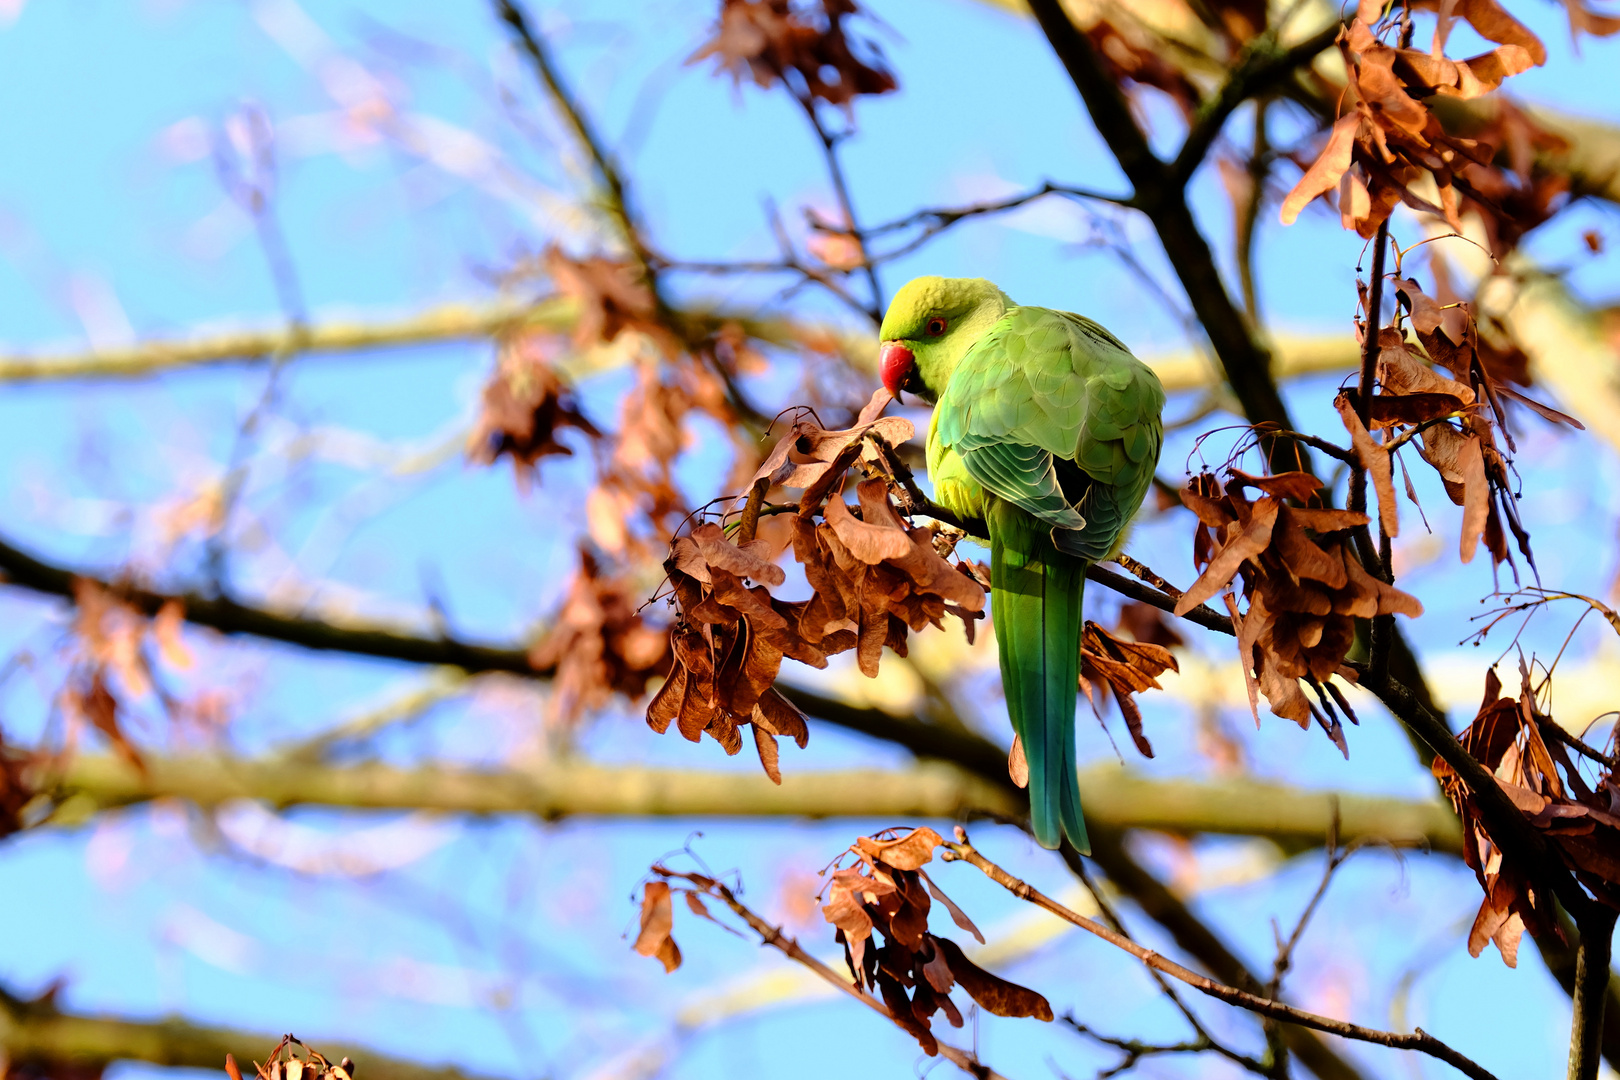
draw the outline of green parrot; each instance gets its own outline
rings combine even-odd
[[[881,380],[893,395],[908,392],[934,405],[925,452],[937,503],[958,515],[985,521],[991,555],[991,609],[1009,715],[1027,760],[1033,832],[1042,847],[1056,849],[1064,833],[1082,854],[1090,851],[1078,790],[1075,739],[1085,571],[1089,564],[1115,557],[1152,481],[1161,449],[1164,394],[1159,378],[1106,329],[1081,315],[1016,305],[989,280],[922,277],[909,282],[896,294],[881,325]]]

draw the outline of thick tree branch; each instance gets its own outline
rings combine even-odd
[[[110,808],[173,797],[209,808],[244,797],[277,806],[310,804],[375,810],[418,809],[465,814],[524,814],[550,819],[575,816],[957,818],[973,814],[1015,819],[1027,811],[1024,794],[1005,781],[1005,754],[995,750],[1004,779],[999,783],[938,760],[902,770],[784,771],[780,787],[757,771],[707,771],[605,766],[574,760],[539,769],[483,770],[425,767],[405,769],[376,764],[335,767],[280,760],[255,760],[212,756],[146,757],[144,774],[112,755],[76,756],[61,775],[43,779],[60,806],[72,799],[76,810]],[[1459,854],[1462,835],[1446,804],[1306,790],[1258,781],[1155,780],[1105,764],[1082,773],[1088,821],[1102,830],[1148,829],[1181,834],[1210,833],[1267,838],[1290,852],[1319,847],[1337,815],[1343,842],[1374,841]],[[906,721],[926,730],[911,740],[926,758],[928,726]]]
[[[1612,941],[1617,912],[1595,903],[1578,924],[1580,931],[1573,998],[1572,1034],[1567,1074],[1569,1080],[1597,1080],[1604,1042],[1606,1006],[1612,980],[1611,965]]]
[[[1342,26],[1335,21],[1293,46],[1283,48],[1272,30],[1256,38],[1242,54],[1229,77],[1216,94],[1201,105],[1172,167],[1175,180],[1184,185],[1203,161],[1231,114],[1248,99],[1265,93],[1333,44]]]
[[[243,1063],[263,1058],[277,1044],[279,1036],[200,1026],[177,1018],[144,1021],[61,1012],[43,1002],[24,1002],[0,990],[0,1052],[14,1066],[35,1064],[48,1067],[41,1075],[77,1075],[59,1068],[66,1065],[96,1071],[115,1061],[139,1061],[161,1066],[200,1069],[222,1075],[227,1052]],[[452,1066],[430,1066],[395,1058],[340,1040],[320,1039],[318,1048],[335,1060],[347,1055],[357,1063],[361,1074],[393,1080],[477,1080],[477,1076]]]
[[[73,599],[75,580],[91,581],[132,608],[148,616],[156,615],[167,603],[179,603],[188,622],[230,634],[244,634],[320,651],[337,651],[420,664],[456,666],[471,672],[501,672],[540,677],[550,672],[530,665],[527,650],[471,643],[452,638],[423,637],[372,624],[281,613],[199,593],[163,593],[65,569],[37,559],[0,540],[0,583],[22,587],[40,593]]]

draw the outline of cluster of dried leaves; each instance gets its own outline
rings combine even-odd
[[[1342,663],[1354,640],[1354,619],[1396,613],[1416,617],[1423,609],[1416,599],[1370,574],[1356,554],[1351,533],[1369,523],[1364,513],[1305,505],[1317,497],[1322,483],[1303,471],[1256,477],[1232,468],[1223,487],[1211,472],[1192,477],[1180,497],[1198,518],[1193,557],[1203,572],[1177,603],[1176,614],[1184,614],[1222,591],[1238,576],[1247,606],[1242,612],[1230,593],[1225,598],[1234,622],[1251,708],[1258,723],[1257,693],[1264,694],[1272,712],[1308,727],[1313,717],[1348,754],[1335,704],[1354,722],[1353,714],[1330,678],[1337,674],[1354,682],[1354,673]],[[1315,691],[1316,703],[1306,696],[1301,683]],[[1261,493],[1251,500],[1248,489]]]
[[[1148,758],[1153,757],[1153,749],[1144,732],[1141,714],[1133,695],[1148,689],[1162,689],[1157,677],[1168,671],[1179,672],[1179,663],[1164,643],[1148,640],[1145,636],[1127,639],[1110,632],[1094,622],[1087,621],[1082,631],[1080,687],[1095,711],[1110,696],[1116,701],[1138,751]],[[1176,645],[1181,640],[1172,633]]]
[[[884,94],[898,88],[874,41],[849,33],[845,22],[860,13],[855,0],[823,0],[796,4],[789,0],[723,0],[720,21],[715,36],[688,59],[689,64],[714,56],[718,71],[728,72],[737,83],[747,74],[757,86],[768,89],[780,81],[807,106],[818,100],[847,108],[856,96]]]
[[[923,871],[943,839],[925,826],[888,839],[860,836],[847,852],[855,864],[834,870],[822,914],[836,928],[835,939],[844,946],[846,963],[858,987],[877,991],[896,1023],[917,1038],[925,1052],[933,1056],[939,1049],[930,1028],[933,1015],[942,1011],[952,1026],[961,1027],[964,1018],[948,994],[957,984],[983,1008],[995,1015],[1053,1020],[1052,1008],[1041,994],[998,977],[972,963],[954,941],[928,932],[928,921],[933,899],[945,906],[956,925],[983,943],[984,937],[969,918]],[[882,936],[881,944],[873,941],[874,931]]]
[[[1508,175],[1493,171],[1492,163],[1499,147],[1524,145],[1528,121],[1519,113],[1504,111],[1495,130],[1479,130],[1471,138],[1448,133],[1430,105],[1437,96],[1471,100],[1498,88],[1505,78],[1545,62],[1547,53],[1539,39],[1493,0],[1472,0],[1439,4],[1431,47],[1426,51],[1408,47],[1410,16],[1399,4],[1386,20],[1382,0],[1361,0],[1355,17],[1339,41],[1349,79],[1345,104],[1352,109],[1333,124],[1325,147],[1281,205],[1282,221],[1290,224],[1311,199],[1336,190],[1344,226],[1370,238],[1398,202],[1442,217],[1460,232],[1461,198],[1483,207],[1501,205],[1480,191],[1484,188],[1501,198]],[[1464,60],[1447,59],[1443,50],[1457,18],[1498,47]],[[1413,187],[1421,180],[1432,180],[1437,203]],[[1394,47],[1380,39],[1399,33],[1403,43]]]
[[[154,697],[170,720],[195,722],[206,728],[216,726],[224,719],[216,714],[218,701],[206,693],[188,702],[168,691],[155,663],[159,657],[173,670],[189,669],[195,660],[180,635],[185,615],[178,600],[168,602],[150,619],[93,580],[81,579],[73,581],[75,613],[67,659],[68,673],[59,701],[69,724],[69,745],[74,732],[88,726],[103,735],[116,754],[138,769],[145,770],[142,758],[128,736],[123,718],[128,703]]]
[[[1506,536],[1510,530],[1522,555],[1533,565],[1528,533],[1519,516],[1510,476],[1510,460],[1495,441],[1499,429],[1511,450],[1514,444],[1504,401],[1516,401],[1549,421],[1581,427],[1578,421],[1523,394],[1491,370],[1490,358],[1468,304],[1443,305],[1423,292],[1414,278],[1394,279],[1400,301],[1409,317],[1379,331],[1376,375],[1378,387],[1369,404],[1369,425],[1361,424],[1354,393],[1343,393],[1334,402],[1352,442],[1352,450],[1376,490],[1381,531],[1392,538],[1399,534],[1399,514],[1392,473],[1395,463],[1406,473],[1397,449],[1415,439],[1421,457],[1437,471],[1451,500],[1463,509],[1459,557],[1470,562],[1482,538],[1495,563],[1512,562]],[[1408,497],[1417,502],[1409,477],[1405,475]],[[1449,379],[1424,360],[1452,373]],[[1368,432],[1382,432],[1382,443]],[[1408,339],[1405,321],[1416,340]]]
[[[564,429],[572,428],[593,439],[602,434],[579,410],[572,395],[554,371],[554,348],[551,336],[530,332],[510,335],[501,341],[495,372],[483,390],[482,407],[467,440],[467,456],[475,464],[490,465],[503,456],[510,458],[520,486],[526,491],[532,484],[541,458],[573,455],[573,449],[558,439]]]
[[[530,650],[529,661],[537,671],[553,671],[551,706],[553,719],[573,724],[586,712],[605,706],[614,693],[635,701],[644,696],[649,680],[668,675],[673,659],[666,627],[653,625],[641,615],[641,590],[634,581],[604,572],[598,560],[589,551],[581,550],[579,568],[549,632]]]
[[[852,428],[830,431],[807,419],[796,423],[775,447],[753,479],[756,501],[773,487],[804,489],[801,497],[777,543],[705,521],[674,541],[666,567],[678,616],[672,634],[675,668],[648,706],[647,722],[660,733],[672,725],[694,742],[707,731],[731,754],[741,749],[740,726],[750,725],[766,773],[779,782],[775,736],[790,736],[803,747],[808,734],[803,716],[772,687],[784,657],[822,669],[830,656],[854,650],[862,673],[876,678],[884,645],[905,656],[908,634],[957,615],[971,637],[975,620],[982,616],[987,585],[982,568],[946,559],[955,541],[935,529],[909,525],[895,508],[896,487],[889,448],[914,434],[909,421],[879,416],[889,397],[880,390]],[[770,593],[786,583],[786,573],[774,561],[790,543],[812,591],[809,599],[788,601]],[[876,475],[855,484],[859,505],[852,507],[835,491],[858,461]]]
[[[1592,755],[1602,763],[1596,782],[1589,785],[1574,764],[1561,738],[1543,738],[1559,732],[1553,719],[1539,710],[1528,667],[1521,661],[1521,695],[1505,698],[1494,667],[1487,671],[1483,701],[1472,723],[1459,737],[1467,751],[1495,775],[1498,784],[1530,822],[1545,835],[1580,881],[1608,906],[1620,906],[1620,784],[1616,784],[1614,759]],[[1432,768],[1462,819],[1465,857],[1486,894],[1469,934],[1469,952],[1477,957],[1487,942],[1495,942],[1506,964],[1515,967],[1518,944],[1523,933],[1561,935],[1551,895],[1536,886],[1528,869],[1502,853],[1485,827],[1472,790],[1437,756]]]
[[[257,1080],[352,1080],[355,1070],[355,1063],[347,1057],[334,1064],[323,1055],[289,1033],[276,1046],[264,1064],[254,1063]],[[225,1067],[229,1080],[242,1080],[242,1074],[233,1056],[227,1054]],[[297,1049],[304,1050],[303,1057],[298,1056]]]

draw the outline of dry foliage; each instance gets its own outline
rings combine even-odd
[[[1521,662],[1521,696],[1502,697],[1502,685],[1493,666],[1486,673],[1483,701],[1472,723],[1459,737],[1465,748],[1494,775],[1498,784],[1535,828],[1541,830],[1576,876],[1601,902],[1620,908],[1620,785],[1616,785],[1613,759],[1606,759],[1595,782],[1589,785],[1574,765],[1562,740],[1543,736],[1556,730],[1554,720],[1539,710],[1528,667]],[[1486,894],[1469,935],[1469,952],[1477,957],[1487,942],[1495,942],[1506,964],[1514,967],[1521,933],[1561,935],[1550,893],[1536,886],[1528,868],[1503,853],[1490,836],[1473,793],[1450,767],[1437,757],[1432,768],[1462,820],[1465,840],[1463,854]]]
[[[606,705],[615,693],[631,701],[643,697],[649,680],[667,675],[673,662],[667,629],[650,624],[640,613],[641,591],[634,582],[604,574],[596,557],[582,549],[579,568],[550,631],[530,650],[529,661],[538,670],[553,670],[551,708],[554,719],[574,723],[586,712]]]
[[[845,22],[860,13],[854,0],[817,0],[810,4],[795,4],[788,0],[723,0],[717,34],[688,59],[689,64],[714,56],[717,72],[727,72],[739,83],[746,73],[758,87],[767,89],[781,82],[807,106],[817,100],[848,108],[856,96],[884,94],[898,88],[893,74],[888,70],[875,42],[849,33]]]
[[[1140,637],[1130,641],[1109,632],[1094,622],[1087,621],[1082,632],[1080,686],[1094,710],[1111,694],[1117,703],[1138,751],[1148,758],[1154,757],[1152,747],[1144,732],[1141,713],[1132,695],[1147,689],[1163,689],[1156,678],[1166,671],[1179,671],[1179,664],[1165,644],[1180,644],[1180,638],[1171,631],[1163,636],[1174,639],[1163,644]],[[1148,621],[1136,614],[1135,621],[1149,635],[1160,627],[1168,631],[1161,620]]]
[[[846,853],[855,863],[833,871],[822,915],[836,928],[835,937],[844,947],[846,963],[857,986],[878,993],[897,1024],[915,1037],[929,1056],[939,1051],[930,1029],[933,1015],[941,1011],[952,1025],[961,1028],[964,1018],[948,993],[957,984],[984,1009],[997,1015],[1053,1020],[1052,1008],[1042,994],[1001,979],[972,963],[954,941],[929,933],[928,924],[933,899],[945,906],[955,924],[983,943],[984,938],[968,916],[922,871],[943,839],[926,826],[884,840],[860,836]],[[881,943],[873,940],[874,931],[882,937]]]
[[[1492,163],[1498,149],[1512,140],[1523,142],[1524,128],[1477,132],[1470,138],[1447,133],[1429,104],[1435,96],[1472,99],[1496,89],[1508,77],[1545,62],[1547,53],[1540,40],[1493,0],[1465,0],[1441,5],[1429,51],[1386,44],[1382,39],[1401,31],[1400,4],[1390,18],[1381,20],[1385,5],[1377,0],[1361,0],[1356,16],[1338,40],[1349,78],[1345,104],[1350,110],[1332,125],[1325,147],[1281,205],[1282,222],[1291,224],[1305,205],[1318,196],[1336,191],[1344,226],[1370,238],[1398,202],[1443,217],[1460,232],[1461,197],[1466,196],[1483,205],[1492,205],[1477,186],[1492,187]],[[1455,19],[1461,19],[1498,47],[1468,59],[1450,60],[1442,53]],[[1421,178],[1432,182],[1439,204],[1414,189]],[[1503,125],[1528,123],[1504,113]]]
[[[1180,615],[1218,594],[1237,577],[1248,608],[1240,613],[1235,601],[1228,597],[1252,710],[1258,723],[1257,693],[1264,695],[1272,712],[1308,727],[1314,717],[1344,751],[1346,745],[1333,702],[1345,704],[1327,680],[1336,674],[1355,681],[1342,663],[1354,640],[1354,619],[1399,612],[1413,618],[1423,611],[1418,600],[1373,576],[1362,564],[1351,543],[1351,531],[1369,524],[1365,513],[1302,505],[1317,496],[1322,483],[1303,471],[1256,477],[1232,468],[1224,487],[1207,471],[1192,478],[1180,495],[1199,520],[1194,539],[1194,559],[1203,572],[1176,605]],[[1300,683],[1313,687],[1318,704],[1307,697]]]
[[[288,1033],[282,1038],[264,1064],[254,1063],[257,1080],[353,1080],[355,1065],[347,1056],[337,1063],[332,1063],[320,1053]],[[233,1056],[227,1054],[225,1070],[230,1080],[242,1080],[242,1074]],[[300,1057],[296,1049],[302,1049],[305,1053]]]
[[[770,540],[743,540],[708,521],[675,540],[665,565],[678,615],[672,636],[676,667],[648,706],[648,724],[661,733],[672,725],[694,742],[706,731],[732,754],[741,749],[740,726],[751,724],[765,772],[779,782],[775,736],[790,736],[803,746],[809,734],[802,714],[772,688],[784,657],[821,669],[832,655],[854,650],[861,672],[875,678],[885,645],[904,657],[909,632],[942,625],[947,614],[958,616],[969,634],[984,608],[986,586],[969,566],[948,562],[949,544],[936,529],[909,525],[897,508],[887,446],[912,437],[909,421],[878,416],[889,397],[880,391],[853,428],[829,431],[807,420],[796,423],[778,443],[755,476],[755,484],[805,489],[791,521],[791,545],[812,591],[808,599],[789,602],[771,594],[787,582]],[[876,474],[855,484],[859,505],[851,507],[834,490],[857,464]]]
[[[557,439],[563,429],[572,428],[595,440],[602,434],[577,408],[572,397],[552,368],[553,348],[547,336],[526,333],[509,336],[501,345],[495,372],[483,390],[482,409],[468,437],[467,452],[472,463],[490,465],[503,456],[511,458],[518,482],[525,490],[532,484],[540,459],[551,455],[570,456],[574,450]]]
[[[1484,345],[1468,304],[1443,304],[1423,292],[1415,279],[1396,277],[1393,281],[1406,318],[1379,331],[1376,376],[1379,390],[1370,398],[1369,427],[1383,436],[1382,444],[1360,423],[1354,391],[1341,394],[1335,402],[1358,461],[1374,484],[1382,532],[1391,537],[1399,535],[1398,504],[1394,484],[1394,450],[1415,436],[1421,457],[1439,473],[1449,498],[1463,509],[1459,555],[1463,562],[1471,561],[1482,538],[1496,563],[1513,562],[1506,535],[1511,532],[1522,555],[1533,565],[1528,532],[1520,519],[1510,477],[1510,460],[1495,440],[1500,430],[1510,451],[1514,443],[1504,402],[1515,401],[1550,421],[1580,427],[1578,421],[1530,398],[1490,371],[1488,347]]]

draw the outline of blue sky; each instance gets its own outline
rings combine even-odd
[[[584,252],[577,158],[483,4],[145,1],[137,4],[24,5],[0,40],[0,351],[47,351],[284,317],[250,221],[222,191],[209,142],[249,106],[277,127],[276,215],[310,311],[386,314],[489,295],[491,273],[553,240]],[[12,839],[0,850],[0,923],[13,928],[0,979],[28,991],[63,976],[71,1006],[145,1016],[177,1011],[206,1022],[366,1042],[394,1053],[512,1076],[585,1075],[618,1050],[666,1030],[680,1004],[777,960],[704,926],[676,925],[689,963],[672,977],[627,952],[632,890],[650,861],[688,841],[715,867],[735,867],[764,907],[866,828],[842,824],[406,822],[443,842],[402,870],[363,880],[298,876],[241,855],[252,816],[222,825],[159,806]],[[504,468],[477,470],[448,452],[440,465],[402,478],[363,461],[454,444],[492,361],[487,345],[445,345],[294,362],[260,448],[312,437],[308,459],[266,454],[247,499],[267,529],[235,562],[239,583],[255,594],[317,579],[316,599],[353,598],[363,611],[416,616],[439,594],[458,633],[495,640],[517,638],[553,603],[574,560],[566,513],[590,482],[580,463],[548,463],[539,492],[522,498]],[[682,64],[708,33],[709,4],[576,1],[534,11],[580,94],[620,153],[660,249],[698,259],[770,254],[766,199],[796,223],[799,207],[832,205],[817,150],[789,101]],[[1059,68],[1024,20],[963,0],[875,2],[902,93],[860,104],[846,158],[858,208],[868,222],[1059,180],[1120,192],[1122,181]],[[128,383],[0,386],[0,532],[68,563],[153,570],[165,520],[229,458],[238,423],[264,392],[264,370],[223,368]],[[1298,964],[1301,1000],[1373,1024],[1419,1023],[1485,1059],[1504,1077],[1535,1076],[1563,1051],[1568,1004],[1533,958],[1515,972],[1462,950],[1478,887],[1454,862],[1367,854],[1342,875]],[[1080,249],[1084,218],[1055,203],[1005,219],[967,225],[884,272],[889,292],[914,273],[989,275],[1019,299],[1093,314],[1146,356],[1186,347],[1178,323],[1105,253]],[[319,729],[419,677],[402,666],[197,638],[191,683],[241,686],[230,738],[252,751]],[[1545,579],[1601,595],[1615,574],[1616,461],[1599,442],[1535,428],[1523,439],[1528,513]],[[826,1002],[756,1015],[690,1038],[667,1075],[812,1075],[834,1057],[886,1075],[913,1068],[914,1047],[877,1022]],[[1263,308],[1276,329],[1348,330],[1359,242],[1322,211],[1285,230],[1269,216],[1261,232]],[[1426,796],[1433,788],[1397,730],[1368,704],[1347,765],[1317,732],[1230,716],[1258,772],[1317,786]],[[1134,965],[1099,943],[1071,937],[1010,973],[1116,1032],[1174,1032],[1164,1007]],[[539,697],[499,687],[440,705],[375,747],[388,760],[488,762],[535,748]],[[1531,99],[1614,118],[1614,43],[1587,39],[1574,57],[1556,5],[1519,5],[1554,57],[1514,86]],[[1270,956],[1270,917],[1289,925],[1316,884],[1320,861],[1302,858],[1271,878],[1210,888],[1197,904],[1259,964]],[[1081,1075],[1108,1059],[1075,1037],[987,1018],[979,1034],[985,1057],[1010,1076]],[[1579,257],[1577,234],[1593,227],[1620,244],[1612,210],[1578,208],[1530,245],[1595,302],[1620,295],[1615,259]],[[1416,640],[1426,654],[1452,653],[1491,578],[1481,564],[1411,578],[1430,611]],[[581,737],[602,758],[709,768],[745,767],[613,713]],[[1208,771],[1188,709],[1145,702],[1159,758],[1128,763],[1165,777]],[[64,612],[20,593],[0,593],[0,646],[48,655],[61,643]],[[337,108],[362,109],[374,78],[439,157],[369,137]],[[898,763],[903,756],[821,726],[791,768]],[[0,723],[25,738],[48,723],[50,684],[17,676],[0,688]],[[1192,578],[1184,521],[1175,514],[1143,525],[1135,550],[1175,578]],[[1062,868],[1009,829],[983,829],[1012,868],[1054,892],[1067,886]],[[1019,917],[1017,905],[957,867],[940,880],[986,926]],[[1293,384],[1289,400],[1307,427],[1331,422],[1331,378]],[[1194,203],[1222,250],[1231,227],[1217,180],[1205,170]],[[300,810],[290,820],[331,834],[389,826],[389,819]],[[746,303],[768,293],[702,278],[679,284],[684,294]],[[1207,866],[1242,866],[1254,849],[1212,841],[1195,847]],[[1389,1017],[1390,991],[1409,967],[1419,972],[1406,1021]],[[1434,484],[1422,490],[1438,532],[1455,536],[1454,510]],[[607,420],[623,382],[608,377],[584,392]],[[1155,274],[1163,263],[1139,221],[1121,221]],[[1001,732],[995,686],[975,684],[988,730]],[[1187,854],[1164,842],[1143,854],[1168,874]],[[1545,621],[1525,641],[1554,648],[1567,624]],[[1178,476],[1190,437],[1167,445],[1162,473]],[[1096,728],[1082,724],[1083,755],[1112,756]],[[830,302],[809,297],[797,310],[841,318]],[[198,569],[196,544],[180,547],[182,575]]]

